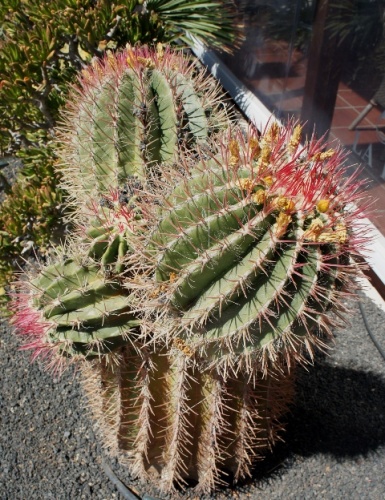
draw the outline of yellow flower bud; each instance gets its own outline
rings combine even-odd
[[[324,228],[324,224],[322,220],[318,218],[312,220],[307,230],[305,231],[304,236],[305,239],[311,241],[316,242]]]
[[[262,189],[258,189],[252,198],[255,203],[259,205],[264,203],[266,198],[266,192]]]
[[[173,341],[173,346],[177,349],[185,354],[186,356],[191,357],[194,355],[194,351],[188,346],[184,340],[178,337],[176,337]]]
[[[331,229],[320,234],[317,241],[323,243],[337,243],[344,244],[347,239],[347,230],[345,224],[339,223],[335,225],[335,230]]]
[[[107,51],[107,57],[108,63],[111,68],[116,69],[117,67],[117,62],[116,58],[111,51]]]
[[[300,143],[302,131],[302,127],[301,125],[297,125],[294,129],[293,133],[290,139],[288,146],[288,148],[290,152],[294,152]]]
[[[322,153],[321,152],[320,159],[322,161],[332,158],[335,154],[335,151],[332,149],[330,149],[326,151]]]
[[[338,242],[342,244],[344,244],[346,241],[348,237],[348,234],[347,229],[345,224],[341,222],[341,223],[336,224],[335,229],[336,236],[338,237]]]
[[[272,176],[267,176],[263,178],[264,183],[269,187],[273,184],[274,180]]]
[[[155,66],[154,62],[149,58],[139,57],[141,56],[137,57],[137,61],[147,68],[149,69],[153,69]]]
[[[242,190],[251,191],[254,186],[254,182],[249,178],[243,178],[239,180],[239,185]]]
[[[277,122],[273,122],[270,127],[266,133],[265,138],[265,140],[270,142],[274,142],[278,136],[280,129],[280,128]]]
[[[175,282],[177,278],[177,274],[175,272],[171,272],[169,276],[169,282],[171,283]]]
[[[275,225],[275,234],[277,237],[281,237],[285,232],[288,226],[292,220],[291,216],[283,212],[280,212]]]
[[[261,155],[259,161],[262,166],[267,165],[268,165],[270,160],[271,154],[271,149],[269,146],[265,145],[262,149]]]
[[[279,210],[283,212],[290,212],[288,213],[295,211],[295,202],[291,199],[284,196],[280,196],[273,200],[273,206]]]
[[[319,213],[325,213],[328,211],[330,204],[330,200],[325,199],[321,199],[317,204],[316,207]]]
[[[235,166],[239,163],[240,155],[240,150],[239,145],[237,141],[233,139],[233,140],[230,141],[229,146],[230,156],[229,163],[231,166]]]
[[[129,45],[127,45],[127,63],[130,67],[134,67],[133,66],[135,60],[136,59],[131,46]]]
[[[259,141],[256,137],[252,137],[249,142],[249,144],[252,154],[253,158],[254,158],[259,155],[261,151],[261,147],[260,146]]]
[[[156,47],[156,51],[157,55],[159,61],[162,61],[164,57],[164,53],[163,46],[161,42],[158,42]]]
[[[324,152],[319,152],[314,155],[311,159],[313,161],[324,161],[331,158],[335,155],[335,151],[332,149],[330,149]]]

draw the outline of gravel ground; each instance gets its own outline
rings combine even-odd
[[[351,304],[351,327],[336,331],[336,346],[331,356],[320,360],[307,372],[302,373],[298,382],[297,399],[289,416],[285,442],[278,445],[273,454],[260,464],[252,480],[236,488],[223,491],[210,498],[318,499],[383,500],[385,496],[385,363],[367,335],[357,304]],[[132,480],[117,462],[106,457],[97,440],[86,412],[77,379],[70,370],[59,380],[52,379],[37,363],[30,365],[28,355],[17,350],[18,342],[3,321],[0,339],[0,500],[81,499],[106,500],[122,498],[103,470],[102,463],[103,458],[123,482],[131,487],[141,498],[145,493],[160,498],[171,498]],[[373,331],[385,350],[385,313],[370,299],[364,296],[362,304]],[[190,492],[182,498],[194,498],[194,493]]]

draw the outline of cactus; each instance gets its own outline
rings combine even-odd
[[[67,148],[62,156],[62,170],[66,188],[75,205],[73,220],[75,228],[73,247],[83,247],[83,254],[93,261],[100,280],[109,279],[109,274],[117,277],[126,271],[124,262],[130,251],[130,236],[133,226],[139,227],[143,218],[139,204],[144,200],[137,200],[137,193],[156,176],[160,164],[177,160],[178,152],[199,143],[204,144],[215,129],[226,122],[225,115],[216,102],[218,90],[211,80],[195,74],[195,69],[182,54],[172,53],[159,45],[156,52],[145,48],[131,48],[114,58],[110,55],[103,61],[84,71],[82,85],[73,91],[73,103],[66,117],[67,132],[60,135]],[[39,337],[42,344],[47,341],[47,351],[68,355],[83,354],[89,357],[94,353],[92,342],[103,338],[106,345],[108,332],[114,338],[113,345],[118,345],[123,337],[117,333],[117,329],[94,333],[89,336],[77,333],[63,333],[64,326],[50,319],[50,330]],[[80,296],[69,282],[65,284],[75,307],[70,319],[62,297],[63,289],[51,289],[51,299],[60,302],[61,311],[70,321],[83,323],[82,317],[75,317],[83,307],[83,294],[91,296],[94,292],[90,283],[81,284],[76,282],[74,286],[81,289]],[[32,291],[34,306],[41,312],[43,323],[47,320],[44,292],[38,299]],[[107,300],[108,293],[103,289],[98,295],[100,300]],[[50,268],[41,270],[42,275],[54,273]],[[76,249],[74,255],[67,250],[71,257],[79,260]],[[200,96],[197,90],[206,89],[206,95]],[[44,290],[46,285],[38,284]],[[111,343],[107,352],[113,348]]]
[[[332,338],[331,327],[338,321],[330,318],[330,312],[341,313],[343,297],[355,287],[351,277],[359,272],[350,257],[359,252],[366,239],[360,232],[361,208],[355,208],[350,202],[360,200],[360,184],[354,175],[346,180],[341,151],[321,149],[322,143],[311,140],[304,147],[300,145],[300,127],[290,124],[282,129],[274,125],[260,137],[251,127],[247,133],[229,130],[217,143],[209,157],[181,171],[180,166],[163,172],[163,178],[153,192],[152,212],[146,220],[147,230],[133,241],[132,267],[138,254],[134,281],[124,281],[142,310],[141,333],[137,339],[142,345],[140,351],[127,346],[122,348],[122,362],[117,373],[103,361],[84,366],[87,393],[96,418],[111,449],[122,451],[132,471],[144,479],[158,472],[159,485],[166,492],[193,480],[197,493],[212,491],[221,484],[226,474],[236,481],[250,474],[255,463],[278,439],[282,428],[282,417],[292,401],[296,366],[311,362],[317,349],[326,349]]]
[[[65,359],[70,357],[74,359],[99,357],[103,354],[111,353],[127,342],[129,336],[134,337],[139,323],[134,314],[129,295],[116,278],[108,279],[99,266],[85,257],[71,258],[64,255],[58,261],[42,267],[38,273],[32,273],[29,281],[21,281],[14,305],[15,313],[12,320],[18,331],[25,334],[28,340],[22,349],[34,349],[34,358],[39,356],[46,359],[48,367],[55,371],[61,371],[65,366]]]
[[[340,290],[353,266],[349,261],[352,237],[352,224],[360,215],[347,207],[355,197],[356,185],[346,186],[345,192],[339,191],[331,177],[342,177],[338,152],[312,153],[313,144],[309,144],[310,154],[298,147],[298,128],[279,129],[274,126],[261,140],[251,129],[246,138],[240,133],[227,135],[222,141],[220,150],[209,160],[198,165],[159,205],[165,207],[160,214],[155,212],[155,229],[141,255],[146,253],[153,262],[154,273],[149,282],[146,300],[149,304],[150,318],[157,309],[159,318],[166,318],[164,332],[159,320],[160,333],[154,336],[181,340],[189,351],[196,353],[203,364],[224,374],[234,365],[236,370],[242,365],[250,372],[255,365],[264,371],[279,353],[299,357],[300,346],[304,343],[312,355],[312,346],[321,342],[319,330],[328,330],[326,313],[334,303],[339,303]],[[154,299],[154,287],[161,291],[161,300]],[[174,316],[175,327],[170,327]]]
[[[23,349],[34,349],[34,357],[48,358],[47,366],[54,371],[60,371],[65,368],[65,358],[79,359],[105,356],[109,354],[128,342],[132,343],[137,335],[140,322],[134,311],[134,307],[128,290],[122,286],[123,275],[128,272],[126,260],[131,251],[131,241],[134,234],[140,232],[142,223],[140,213],[128,205],[126,189],[112,190],[100,200],[88,200],[88,209],[83,218],[89,221],[85,227],[80,219],[75,218],[74,233],[64,246],[57,249],[57,258],[47,265],[38,266],[38,270],[32,269],[18,284],[18,291],[14,295],[13,305],[14,315],[12,320],[17,330],[26,334],[30,339]]]
[[[211,79],[195,73],[195,68],[180,54],[165,50],[159,45],[156,52],[145,48],[130,48],[116,58],[111,56],[84,71],[80,86],[74,90],[65,121],[66,133],[60,135],[60,140],[64,145],[62,157],[64,184],[78,208],[85,195],[87,199],[97,198],[127,183],[128,179],[136,179],[143,183],[153,177],[161,165],[177,161],[178,151],[205,144],[210,134],[229,123],[218,102],[218,89]]]
[[[121,274],[127,271],[125,261],[131,250],[130,240],[135,229],[140,232],[140,226],[146,223],[142,213],[148,210],[140,205],[148,201],[144,194],[138,195],[146,184],[151,183],[156,176],[159,165],[177,160],[179,152],[198,143],[204,145],[213,131],[226,123],[226,116],[217,102],[218,89],[211,79],[195,74],[195,69],[183,55],[165,50],[159,44],[156,52],[145,48],[130,48],[115,58],[110,55],[83,73],[82,85],[73,91],[73,101],[66,116],[67,131],[60,135],[66,147],[62,155],[62,170],[67,190],[74,203],[73,225],[76,230],[71,247],[63,250],[72,259],[81,260],[77,247],[82,247],[80,254],[92,261],[91,265],[102,282],[111,275],[121,283]],[[51,325],[48,333],[40,335],[41,343],[47,342],[47,351],[65,354],[93,354],[92,340],[99,340],[99,333],[92,336],[62,333],[64,326],[50,319]],[[91,297],[94,292],[90,283],[81,284],[76,281],[74,285],[65,282],[64,289],[69,291],[75,308],[70,318],[83,309],[83,293]],[[37,295],[31,290],[33,306],[42,311],[42,322],[46,321],[45,294]],[[63,314],[69,316],[61,295],[64,290],[53,287],[51,291],[51,299],[59,303]],[[98,300],[107,300],[108,293],[103,289],[98,295]],[[50,265],[47,270],[43,267],[41,273],[56,276]],[[106,344],[108,330],[104,330],[101,334]],[[206,90],[206,95],[200,96],[197,90]],[[115,328],[111,333],[112,338],[118,335]],[[44,290],[46,285],[39,283],[38,288]],[[64,270],[63,265],[59,264],[60,273]],[[73,287],[81,289],[80,295]],[[64,336],[68,341],[64,348]],[[16,310],[21,311],[17,303]]]
[[[236,376],[224,378],[213,372],[204,371],[176,348],[171,353],[161,349],[155,353],[144,347],[139,358],[134,347],[125,346],[122,350],[122,361],[116,369],[104,359],[82,365],[83,383],[91,409],[110,451],[117,454],[130,468],[133,474],[156,482],[164,492],[174,491],[176,484],[185,489],[187,484],[194,485],[196,494],[209,492],[233,479],[237,481],[250,475],[256,462],[270,449],[282,431],[283,426],[282,419],[292,401],[294,376],[293,370],[270,371],[270,377],[263,377],[262,373],[255,371],[253,383],[247,374],[241,371]]]
[[[63,358],[90,358],[109,354],[128,342],[132,342],[137,333],[140,322],[134,310],[129,291],[122,284],[123,276],[130,272],[125,263],[131,251],[130,242],[135,234],[141,230],[142,221],[138,211],[128,206],[124,187],[121,191],[116,190],[103,197],[103,203],[93,200],[89,201],[88,225],[84,226],[78,221],[74,233],[64,246],[57,249],[57,257],[52,262],[26,273],[26,278],[19,281],[19,292],[15,294],[13,304],[14,313],[13,322],[18,330],[27,334],[31,331],[31,341],[24,346],[25,349],[35,349],[35,356],[48,357],[48,366],[55,370],[60,370],[66,366]]]
[[[116,59],[108,58],[83,74],[84,81],[66,118],[68,130],[63,134],[69,153],[62,149],[62,171],[75,205],[77,230],[57,259],[23,281],[14,300],[14,325],[31,340],[24,348],[34,349],[34,356],[47,356],[51,367],[62,367],[64,357],[80,361],[91,406],[111,451],[121,452],[132,471],[142,479],[156,476],[164,492],[194,480],[197,493],[208,492],[222,484],[224,473],[238,480],[250,474],[256,460],[279,439],[283,415],[292,401],[295,367],[312,361],[317,349],[325,350],[332,337],[331,326],[337,322],[345,295],[353,289],[353,278],[360,270],[351,259],[365,245],[366,235],[360,230],[361,186],[356,174],[349,177],[341,151],[324,148],[323,142],[310,139],[301,145],[301,126],[291,123],[283,127],[273,124],[260,136],[251,126],[245,133],[233,127],[215,136],[207,103],[217,99],[214,89],[207,100],[200,95],[199,86],[185,60],[167,51],[154,53],[143,48],[128,50]],[[178,128],[188,133],[178,142]],[[145,135],[147,147],[144,153],[140,145]]]
[[[80,0],[41,1],[1,0],[0,5],[0,114],[1,118],[0,151],[14,153],[23,161],[22,175],[17,178],[13,190],[8,194],[6,204],[0,205],[0,308],[3,315],[7,314],[5,288],[9,285],[13,272],[23,267],[23,259],[29,248],[41,256],[64,235],[63,217],[70,215],[62,210],[61,199],[65,200],[66,192],[59,189],[59,172],[53,173],[52,163],[57,159],[50,148],[59,114],[67,98],[70,83],[74,82],[77,72],[94,58],[101,58],[108,50],[120,51],[128,44],[154,44],[158,42],[191,45],[191,39],[185,32],[207,41],[213,46],[232,48],[240,45],[242,26],[235,22],[236,10],[233,1],[179,0],[153,0],[149,1],[129,0],[117,3],[107,1],[87,2]]]

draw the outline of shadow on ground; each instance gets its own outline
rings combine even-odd
[[[252,481],[266,481],[272,475],[289,466],[296,457],[307,457],[318,454],[331,455],[340,460],[364,456],[385,444],[385,379],[372,373],[334,366],[321,362],[312,367],[309,372],[301,371],[297,384],[297,397],[287,421],[287,427],[284,436],[285,442],[277,445],[274,449],[274,453],[258,465]]]

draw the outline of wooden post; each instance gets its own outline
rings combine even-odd
[[[339,11],[336,0],[318,0],[311,44],[308,56],[308,63],[301,116],[305,131],[310,135],[314,131],[318,137],[327,133],[331,126],[343,62],[343,46],[347,45],[341,43],[337,34],[328,28],[328,23]]]

